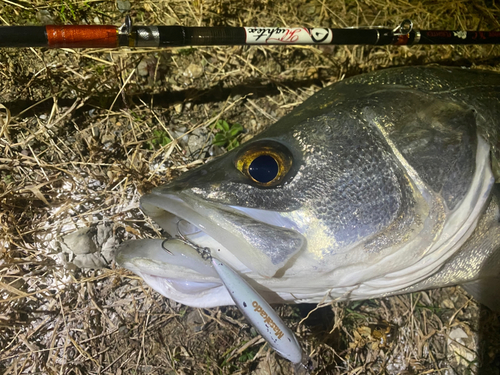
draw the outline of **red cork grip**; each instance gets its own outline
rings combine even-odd
[[[82,25],[67,25],[63,26],[47,25],[46,28],[48,43],[48,48],[113,48],[118,47],[118,32],[116,27],[111,25],[96,26]]]

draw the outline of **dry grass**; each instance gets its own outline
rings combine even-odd
[[[290,366],[267,348],[234,307],[206,310],[191,309],[161,297],[131,273],[116,267],[111,259],[101,259],[107,266],[97,270],[82,270],[71,265],[71,254],[61,253],[60,237],[84,226],[99,232],[111,248],[125,239],[159,236],[155,228],[137,207],[140,194],[205,161],[222,150],[211,146],[214,122],[219,119],[242,124],[247,132],[243,140],[272,123],[323,86],[354,74],[390,66],[435,63],[500,70],[500,52],[497,46],[371,47],[266,47],[256,46],[98,51],[84,50],[2,49],[0,58],[0,373],[9,374],[267,374],[290,373]],[[307,320],[302,320],[315,306],[282,306],[277,310],[298,334],[315,367],[314,374],[499,374],[500,348],[498,316],[480,308],[459,287],[349,304],[333,304],[314,311]],[[419,29],[499,29],[500,10],[493,1],[478,2],[373,0],[359,1],[239,1],[134,0],[131,13],[136,24],[316,26],[331,27],[384,25],[392,27],[405,18],[411,18]],[[102,23],[119,25],[124,17],[112,1],[36,0],[0,0],[0,25],[36,24],[47,18],[56,23]],[[178,141],[165,144],[161,138],[167,136]],[[478,360],[485,365],[478,371]]]

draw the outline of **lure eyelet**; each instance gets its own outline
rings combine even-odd
[[[292,156],[288,149],[280,143],[272,141],[262,141],[251,144],[238,154],[235,160],[235,167],[253,182],[259,186],[264,187],[272,187],[282,183],[292,166]]]

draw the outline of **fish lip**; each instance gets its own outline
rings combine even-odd
[[[144,273],[154,276],[177,280],[183,280],[195,282],[210,282],[218,280],[218,275],[210,264],[197,255],[195,250],[181,241],[177,240],[151,239],[140,239],[138,240],[127,241],[120,245],[116,258],[117,263],[132,271],[137,274]],[[187,271],[189,278],[185,277]],[[137,249],[141,249],[139,255]],[[143,271],[146,267],[148,271]]]
[[[168,241],[168,253],[162,243],[166,240],[160,239],[140,239],[125,242],[121,244],[116,257],[116,262],[123,267],[128,269],[140,277],[155,290],[166,297],[189,306],[205,308],[232,304],[231,298],[210,262],[205,261],[200,258],[194,249],[178,240]]]
[[[196,307],[211,307],[224,304],[231,304],[230,297],[225,295],[223,285],[210,263],[203,261],[193,249],[178,240],[169,241],[168,247],[170,251],[166,251],[163,245],[164,239],[140,239],[125,242],[121,244],[115,257],[117,264],[135,273],[154,289],[161,294],[184,304]]]
[[[140,205],[143,212],[160,226],[169,235],[174,238],[185,238],[190,242],[199,246],[192,238],[192,235],[184,232],[179,224],[184,221],[197,228],[211,238],[215,238],[209,232],[207,228],[212,226],[211,221],[202,215],[196,209],[192,209],[191,205],[186,203],[186,197],[181,193],[167,193],[154,189],[150,194],[144,195],[141,199]],[[224,229],[219,227],[222,232]],[[207,246],[203,244],[202,248]]]
[[[237,207],[208,201],[189,191],[174,192],[164,188],[157,188],[141,198],[141,209],[168,233],[173,236],[178,235],[179,219],[184,220],[201,231],[203,239],[199,242],[189,234],[183,233],[189,240],[203,247],[209,247],[216,256],[227,262],[239,272],[251,274],[252,278],[273,277],[279,269],[283,267],[290,258],[300,251],[306,248],[306,238],[294,228],[287,228],[292,226],[291,220],[285,225],[275,226],[271,223],[257,219]]]

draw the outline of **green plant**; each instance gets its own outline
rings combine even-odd
[[[243,132],[243,128],[240,124],[234,123],[236,124],[231,125],[224,120],[218,120],[215,126],[219,131],[215,136],[213,140],[213,145],[224,147],[226,147],[228,151],[233,149],[239,146],[239,142],[237,138],[239,134]]]
[[[12,182],[13,182],[13,178],[11,174],[6,174],[8,175],[4,175],[3,178],[4,183],[8,184]]]
[[[171,142],[171,139],[168,137],[166,132],[162,130],[155,130],[157,129],[153,130],[153,138],[150,140],[146,142],[146,148],[151,149],[149,150],[157,149],[166,145]]]
[[[238,361],[242,363],[242,362],[246,362],[252,360],[253,360],[259,349],[260,348],[250,348],[246,350],[238,357]]]
[[[186,307],[182,308],[179,312],[179,315],[181,318],[184,317],[184,316],[187,312],[188,308]]]
[[[61,19],[64,23],[68,23],[68,17],[66,16],[70,15],[72,20],[75,21],[77,20],[76,11],[75,13],[74,5],[63,0],[59,14]]]
[[[191,48],[184,48],[180,49],[177,51],[179,55],[186,56],[192,55],[196,50],[194,48],[190,47]]]

